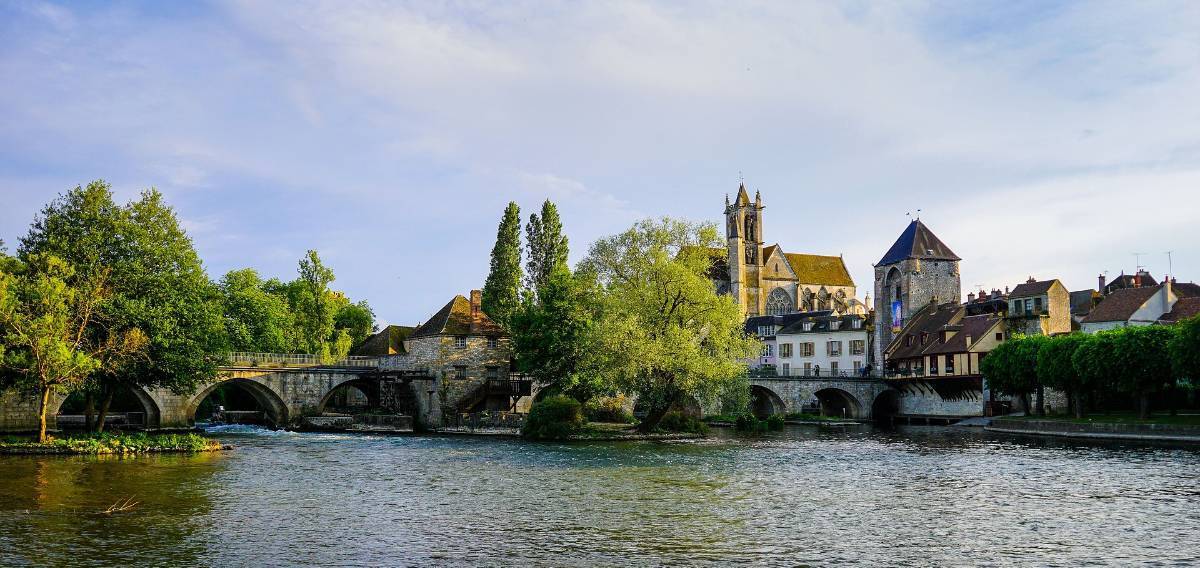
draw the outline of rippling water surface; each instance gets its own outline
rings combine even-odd
[[[738,439],[727,435],[703,442],[666,443],[536,444],[504,439],[453,437],[387,437],[228,430],[214,433],[237,448],[225,454],[123,458],[0,457],[0,565],[421,565],[622,565],[747,563],[789,565],[1011,565],[1054,566],[1200,563],[1200,452],[1195,450],[1056,442],[995,436],[971,430],[914,427],[888,433],[870,428],[794,428],[764,439]],[[99,512],[126,496],[140,503],[130,512],[106,515]]]

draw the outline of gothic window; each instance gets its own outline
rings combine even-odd
[[[757,242],[757,237],[755,231],[756,218],[754,214],[747,214],[745,221],[745,237],[748,241]]]
[[[768,296],[766,304],[766,314],[771,315],[789,313],[795,310],[791,295],[786,292],[783,288],[775,288]]]
[[[830,310],[830,298],[829,294],[823,286],[819,291],[817,296],[818,302],[818,310]]]
[[[848,309],[848,305],[846,301],[846,294],[844,290],[838,290],[835,295],[834,300],[836,306],[839,311],[844,312]]]

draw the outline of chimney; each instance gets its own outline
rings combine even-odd
[[[1027,283],[1031,284],[1036,282],[1036,281],[1032,275],[1030,275],[1026,282]]]
[[[1105,291],[1106,281],[1106,277],[1102,272],[1098,277],[1098,281],[1099,285],[1098,290],[1103,295]]]
[[[976,293],[972,292],[967,295],[967,299],[968,303],[973,303],[975,300],[975,294]]]
[[[471,311],[470,328],[471,333],[475,334],[479,332],[482,318],[481,301],[481,290],[471,290],[470,295],[470,307]]]

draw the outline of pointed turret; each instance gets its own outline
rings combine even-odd
[[[737,198],[736,203],[739,206],[745,206],[750,204],[750,202],[746,188],[744,182],[739,185],[739,189]]]
[[[876,265],[894,264],[906,259],[939,260],[957,261],[962,260],[946,245],[923,223],[919,220],[913,220]]]

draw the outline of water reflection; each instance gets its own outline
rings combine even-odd
[[[96,563],[239,565],[287,564],[352,565],[433,564],[631,565],[745,562],[788,565],[884,564],[917,566],[979,564],[1072,565],[1088,562],[1118,565],[1153,559],[1184,563],[1198,560],[1193,533],[1200,520],[1197,451],[1000,437],[933,426],[881,432],[870,427],[798,427],[750,441],[723,434],[706,441],[673,443],[531,444],[513,440],[446,437],[396,437],[276,432],[229,425],[215,431],[238,448],[224,455],[176,456],[124,459],[0,458],[0,564],[78,565]],[[134,513],[109,517],[94,513],[130,493],[143,503]]]

